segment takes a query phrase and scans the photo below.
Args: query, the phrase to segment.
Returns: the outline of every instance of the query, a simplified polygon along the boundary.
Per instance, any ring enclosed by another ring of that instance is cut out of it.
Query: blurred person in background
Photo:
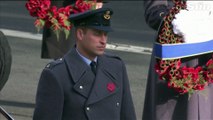
[[[63,32],[60,32],[60,35],[58,40],[54,32],[49,28],[44,27],[43,31],[42,42],[41,54],[41,58],[52,59],[56,59],[62,57],[74,44],[74,39],[73,41],[72,36],[71,33],[67,39],[66,40],[65,35]],[[52,6],[60,7],[64,7],[68,5],[74,4],[76,0],[52,0],[51,3]]]
[[[213,85],[211,84],[205,89],[212,92],[206,93],[206,97],[199,93],[195,93],[189,98],[189,94],[178,95],[176,91],[172,88],[168,88],[167,84],[164,80],[160,80],[155,70],[156,58],[155,60],[154,48],[153,51],[148,75],[145,99],[142,120],[208,120],[213,119],[213,93],[212,95],[213,89]],[[145,14],[144,14],[146,22],[149,26],[158,32],[158,28],[159,30],[161,25],[164,19],[164,16],[168,15],[170,9],[173,7],[174,3],[172,0],[146,0],[144,2]],[[201,56],[195,58],[191,57],[184,59],[182,64],[190,67],[194,67],[198,65],[203,65],[207,61],[204,59],[211,58],[211,55],[207,57],[207,55]],[[196,26],[191,26],[194,27]]]
[[[0,93],[1,91],[8,80],[10,73],[12,61],[12,57],[11,50],[10,46],[6,37],[2,31],[0,31]],[[13,120],[13,118],[3,109],[4,108],[0,106],[0,119],[7,120]]]
[[[6,37],[2,31],[0,31],[0,91],[2,90],[7,81],[8,80],[11,68],[12,61],[12,57],[11,50],[10,46]]]

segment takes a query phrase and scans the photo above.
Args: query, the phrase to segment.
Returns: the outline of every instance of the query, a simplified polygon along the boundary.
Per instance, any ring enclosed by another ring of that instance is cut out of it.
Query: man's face
[[[78,29],[77,30],[77,34],[78,42],[77,47],[79,51],[82,54],[86,57],[87,57],[92,60],[97,56],[101,55],[103,54],[106,47],[107,39],[107,32],[106,32],[99,30],[87,28],[82,29],[80,28]]]

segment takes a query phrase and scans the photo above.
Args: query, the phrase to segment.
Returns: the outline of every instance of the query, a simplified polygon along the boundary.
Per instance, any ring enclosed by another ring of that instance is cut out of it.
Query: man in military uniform
[[[101,9],[87,11],[82,13],[71,15],[70,19],[71,19],[75,27],[76,45],[63,57],[47,65],[42,72],[38,87],[36,99],[36,105],[33,119],[36,120],[136,120],[136,117],[133,103],[130,91],[130,87],[124,62],[119,57],[111,55],[107,55],[104,51],[106,46],[107,38],[107,33],[112,30],[110,26],[110,21],[112,13],[112,10],[108,8],[99,8]]]

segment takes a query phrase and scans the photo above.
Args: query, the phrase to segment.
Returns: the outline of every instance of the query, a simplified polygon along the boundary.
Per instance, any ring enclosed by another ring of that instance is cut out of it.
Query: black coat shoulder
[[[146,0],[148,1],[144,1],[144,7],[145,11],[144,14],[145,20],[148,25],[155,30],[159,30],[157,29],[159,28],[162,21],[164,17],[164,16],[168,14],[169,10],[173,5],[173,2],[170,0],[166,0],[162,1],[158,0]]]

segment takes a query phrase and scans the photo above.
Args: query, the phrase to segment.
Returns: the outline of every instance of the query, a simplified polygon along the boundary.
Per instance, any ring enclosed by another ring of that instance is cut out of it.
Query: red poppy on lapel
[[[113,92],[115,89],[115,84],[111,82],[112,83],[108,83],[107,86],[107,88],[109,92]]]

